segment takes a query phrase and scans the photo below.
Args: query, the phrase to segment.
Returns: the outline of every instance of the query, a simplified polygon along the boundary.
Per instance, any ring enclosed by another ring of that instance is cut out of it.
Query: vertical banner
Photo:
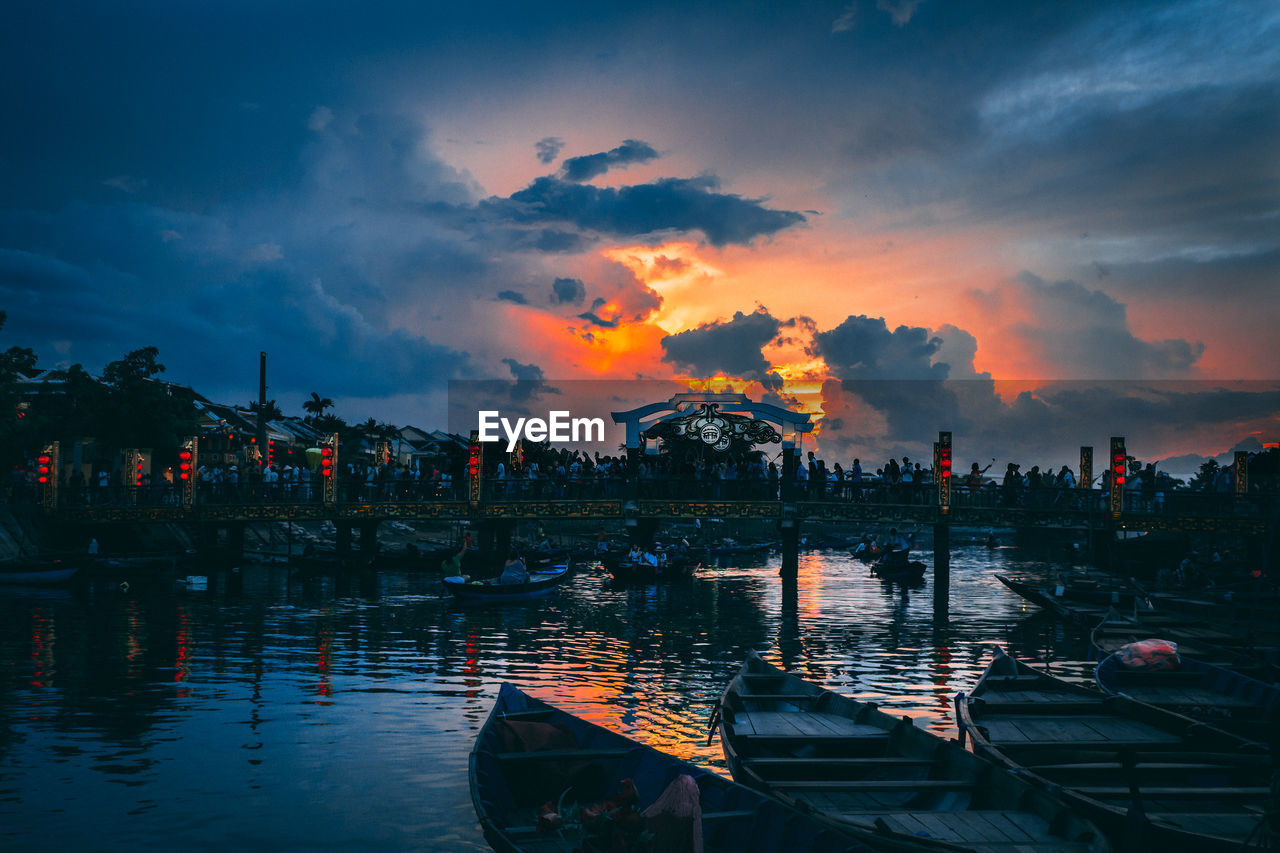
[[[37,487],[39,491],[39,502],[46,513],[51,512],[56,508],[58,500],[58,475],[60,464],[60,443],[56,441],[46,446],[37,459]]]
[[[1093,446],[1080,446],[1079,480],[1077,484],[1078,489],[1091,489],[1093,478]]]
[[[1127,477],[1127,455],[1124,437],[1111,437],[1110,442],[1110,478],[1111,482],[1109,506],[1112,516],[1118,518],[1124,510],[1124,500],[1125,482]]]
[[[469,501],[474,506],[480,502],[481,495],[483,468],[483,445],[479,440],[479,430],[472,430],[469,439],[467,472]]]
[[[935,462],[934,466],[937,502],[940,513],[946,515],[949,511],[951,504],[952,444],[952,433],[948,431],[940,431],[938,441],[935,445]]]
[[[1249,454],[1245,451],[1234,451],[1235,485],[1234,491],[1237,496],[1244,496],[1249,491]]]

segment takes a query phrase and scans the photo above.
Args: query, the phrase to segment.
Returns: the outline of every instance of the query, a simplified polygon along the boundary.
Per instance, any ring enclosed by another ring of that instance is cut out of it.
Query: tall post
[[[934,526],[934,569],[933,600],[934,620],[935,624],[947,624],[949,620],[949,593],[950,523],[939,520]]]
[[[468,453],[468,462],[467,469],[469,502],[474,510],[482,499],[483,451],[484,444],[479,441],[479,430],[472,430],[470,434]]]
[[[785,518],[780,521],[782,558],[780,574],[783,578],[796,578],[798,574],[798,558],[800,533],[799,520],[794,518]]]
[[[123,476],[123,485],[126,504],[131,506],[137,504],[138,491],[142,462],[140,451],[133,448],[129,448],[124,451]]]
[[[1235,471],[1234,484],[1234,492],[1237,497],[1243,497],[1248,493],[1249,487],[1249,454],[1245,451],[1234,451],[1234,467]]]
[[[940,516],[947,517],[951,506],[952,442],[952,433],[948,431],[939,431],[939,441],[935,444],[934,470],[937,504]]]
[[[335,432],[329,435],[321,444],[321,495],[322,501],[327,507],[336,504],[337,490],[337,480],[339,476],[339,434]]]
[[[1093,477],[1093,446],[1080,446],[1079,480],[1077,484],[1077,488],[1087,490],[1091,488]]]
[[[180,505],[185,509],[190,510],[194,505],[197,493],[196,482],[198,463],[198,437],[194,436],[185,439],[184,443],[179,451],[179,459],[177,471],[177,486]]]
[[[37,487],[39,491],[39,502],[45,512],[50,513],[56,508],[58,501],[58,485],[60,465],[60,442],[54,441],[47,445],[39,456],[37,462]]]
[[[1124,510],[1124,492],[1128,469],[1127,454],[1124,437],[1111,437],[1110,442],[1110,483],[1111,481],[1109,508],[1113,519],[1119,519]]]
[[[258,397],[259,407],[256,419],[256,442],[262,460],[261,464],[265,464],[266,457],[267,437],[265,410],[267,399],[267,387],[266,378],[267,352],[261,351],[260,358],[259,393]]]
[[[935,444],[934,466],[938,512],[934,526],[934,579],[933,588],[935,624],[947,624],[949,616],[950,552],[949,548],[951,491],[952,451],[952,432],[940,430],[938,440]]]

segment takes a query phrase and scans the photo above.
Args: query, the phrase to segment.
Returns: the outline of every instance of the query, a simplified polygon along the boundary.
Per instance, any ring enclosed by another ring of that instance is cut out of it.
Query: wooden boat
[[[43,585],[64,583],[70,581],[79,571],[79,567],[69,566],[57,560],[46,561],[8,562],[0,563],[0,584],[13,585]]]
[[[528,581],[523,583],[499,583],[495,580],[485,581],[469,580],[461,576],[452,576],[443,578],[442,583],[449,592],[461,600],[494,602],[526,600],[545,596],[552,592],[569,573],[569,563],[549,567],[541,571],[530,572]]]
[[[649,583],[682,580],[692,577],[696,564],[690,559],[675,559],[665,565],[653,566],[643,561],[639,562],[624,560],[610,566],[609,570],[614,580],[621,582],[640,582]]]
[[[1145,592],[1128,584],[1118,582],[1098,581],[1092,578],[1071,578],[1050,586],[1041,585],[1030,581],[1014,579],[997,574],[998,579],[1006,586],[1042,606],[1075,605],[1085,605],[1104,608],[1111,607],[1131,608],[1136,604],[1144,604],[1147,598]],[[1043,605],[1039,599],[1050,598],[1056,602],[1052,605]]]
[[[557,709],[504,682],[492,712],[478,734],[468,762],[473,803],[487,842],[501,853],[568,853],[572,851],[649,850],[658,853],[682,853],[694,850],[693,839],[700,834],[701,849],[709,853],[858,853],[871,849],[836,824],[803,813],[751,789]],[[626,827],[636,825],[636,813],[644,815],[638,829],[655,835],[646,846],[626,845]],[[686,797],[684,817],[661,814],[673,791]],[[610,798],[621,807],[615,820],[601,824],[599,802]],[[623,839],[601,836],[610,828]],[[625,805],[632,790],[635,805]]]
[[[1176,668],[1168,670],[1146,671],[1129,668],[1122,663],[1118,652],[1104,657],[1095,670],[1096,683],[1108,694],[1123,694],[1139,701],[1209,722],[1215,726],[1254,740],[1265,741],[1270,734],[1280,729],[1280,687],[1200,660],[1180,655]]]
[[[888,554],[872,566],[872,574],[887,582],[894,582],[906,584],[914,584],[922,582],[927,567],[923,562],[906,560],[906,552],[891,552],[902,556],[892,559]]]
[[[974,751],[1000,761],[1008,768],[1051,787],[1111,836],[1121,850],[1237,851],[1259,828],[1271,792],[1272,760],[1265,746],[1122,695],[1108,695],[1060,680],[1018,661],[998,650],[970,695],[955,697],[962,740],[971,740]]]
[[[820,811],[865,835],[871,843],[891,850],[930,839],[937,849],[1091,851],[1111,849],[1101,831],[1032,784],[947,741],[914,726],[908,718],[893,718],[872,704],[855,701],[776,668],[752,652],[722,695],[719,710],[719,730],[726,759],[735,779],[799,807]]]
[[[1229,625],[1220,627],[1201,621],[1163,612],[1138,609],[1127,615],[1110,608],[1091,632],[1091,642],[1099,659],[1113,653],[1126,644],[1138,640],[1157,637],[1177,643],[1179,653],[1210,663],[1272,681],[1280,677],[1275,662],[1280,653],[1276,648],[1274,636],[1234,630]]]

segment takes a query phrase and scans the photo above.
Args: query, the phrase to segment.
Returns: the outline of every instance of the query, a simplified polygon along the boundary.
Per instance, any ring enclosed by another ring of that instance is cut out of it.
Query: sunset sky
[[[1139,456],[1211,453],[1280,437],[1280,310],[1280,7],[1272,2],[1040,3],[836,0],[807,3],[598,4],[250,3],[19,4],[0,31],[4,133],[0,135],[0,308],[9,312],[3,344],[34,347],[42,365],[100,367],[135,347],[157,345],[169,378],[231,403],[256,396],[258,351],[269,352],[271,396],[292,414],[312,391],[337,399],[339,415],[443,427],[448,379],[739,378],[751,393],[824,413],[818,441],[842,453],[916,450],[946,427],[976,452],[1041,453],[1068,461],[1078,446],[1126,433]]]

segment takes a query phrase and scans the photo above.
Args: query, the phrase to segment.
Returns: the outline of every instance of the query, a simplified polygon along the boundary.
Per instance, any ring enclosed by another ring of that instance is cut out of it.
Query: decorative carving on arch
[[[718,451],[728,450],[735,443],[751,446],[768,443],[781,443],[782,436],[769,421],[750,418],[746,416],[719,412],[719,404],[705,401],[691,414],[660,421],[642,432],[645,439],[660,439],[664,441],[691,440],[699,441]]]

